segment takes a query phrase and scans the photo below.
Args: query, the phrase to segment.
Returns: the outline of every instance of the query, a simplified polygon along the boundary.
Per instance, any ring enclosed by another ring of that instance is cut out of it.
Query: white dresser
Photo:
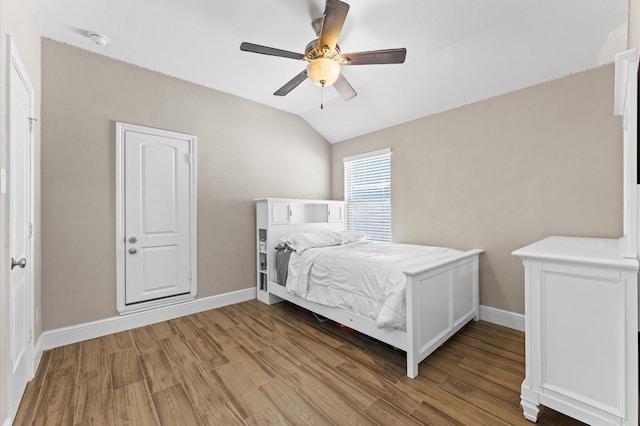
[[[638,425],[638,259],[622,258],[619,239],[561,237],[549,237],[512,252],[522,259],[525,267],[526,351],[526,376],[521,388],[521,403],[526,419],[535,422],[541,404],[593,425]]]

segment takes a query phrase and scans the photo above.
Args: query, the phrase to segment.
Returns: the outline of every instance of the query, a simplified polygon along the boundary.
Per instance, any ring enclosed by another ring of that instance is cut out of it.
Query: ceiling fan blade
[[[290,58],[293,59],[303,59],[305,55],[298,53],[284,50],[265,46],[255,44],[246,42],[242,42],[240,46],[240,50],[267,55]]]
[[[304,81],[307,77],[307,72],[305,68],[301,73],[297,75],[292,79],[275,92],[274,91],[274,95],[279,96],[284,96],[286,95]]]
[[[347,101],[355,97],[358,94],[355,90],[343,75],[344,74],[340,74],[338,78],[333,85],[337,91],[343,99],[343,100]]]
[[[341,54],[340,57],[340,61],[342,65],[357,65],[380,64],[396,64],[405,62],[406,52],[406,48],[400,48],[398,49],[388,49],[372,51],[360,52]]]
[[[327,0],[326,3],[322,26],[319,38],[319,46],[321,49],[326,45],[330,51],[334,50],[350,7],[348,4],[338,0]]]

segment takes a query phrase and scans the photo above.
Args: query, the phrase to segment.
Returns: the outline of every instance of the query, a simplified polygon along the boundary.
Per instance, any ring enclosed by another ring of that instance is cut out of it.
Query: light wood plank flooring
[[[524,375],[524,338],[522,333],[481,321],[470,324],[420,365],[420,374],[414,381],[405,377],[405,354],[327,323],[320,323],[308,312],[286,303],[268,306],[255,301],[242,303],[50,350],[44,353],[35,378],[29,383],[14,425],[244,425],[287,424],[302,425],[322,424],[349,425],[533,425],[524,419],[519,408],[519,388]],[[542,407],[538,425],[576,425],[581,423]]]

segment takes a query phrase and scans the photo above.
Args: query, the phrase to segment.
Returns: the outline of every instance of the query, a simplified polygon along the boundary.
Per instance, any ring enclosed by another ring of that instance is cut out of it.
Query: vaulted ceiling
[[[306,62],[239,51],[243,41],[304,53],[306,44],[316,37],[310,21],[323,15],[324,0],[35,0],[35,10],[42,36],[299,115],[329,141],[333,143],[580,71],[613,61],[614,54],[627,48],[628,0],[347,0],[350,8],[339,42],[343,52],[352,52],[403,47],[407,49],[406,63],[399,65],[371,65],[343,67],[342,71],[359,95],[345,103],[331,87],[324,89],[324,110],[320,109],[321,89],[307,80],[285,97],[274,96],[273,92],[305,68]],[[87,38],[89,31],[107,35],[110,43],[98,47]]]

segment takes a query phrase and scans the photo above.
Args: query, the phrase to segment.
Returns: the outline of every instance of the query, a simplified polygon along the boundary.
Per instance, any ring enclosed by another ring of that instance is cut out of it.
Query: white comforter
[[[461,252],[455,249],[404,244],[378,243],[365,241],[336,246],[312,248],[301,253],[293,252],[290,258],[286,287],[289,292],[319,304],[345,309],[377,321],[378,327],[391,327],[404,330],[406,326],[406,309],[405,296],[406,278],[403,271],[416,266],[426,266],[434,261]]]

